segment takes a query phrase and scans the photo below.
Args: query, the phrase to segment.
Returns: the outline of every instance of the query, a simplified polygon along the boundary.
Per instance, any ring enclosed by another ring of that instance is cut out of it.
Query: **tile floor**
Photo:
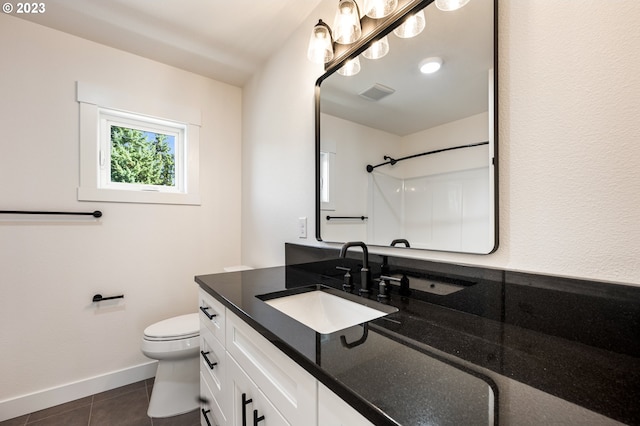
[[[60,405],[8,420],[0,422],[0,426],[141,426],[195,426],[200,425],[200,411],[196,410],[182,415],[168,418],[149,418],[146,413],[153,384],[153,378]]]

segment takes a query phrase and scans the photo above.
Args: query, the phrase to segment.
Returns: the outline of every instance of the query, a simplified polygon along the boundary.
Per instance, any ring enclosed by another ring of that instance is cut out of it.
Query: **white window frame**
[[[199,205],[199,147],[200,111],[175,105],[162,99],[155,99],[147,94],[124,94],[109,88],[101,87],[82,82],[77,82],[77,98],[80,108],[80,182],[78,189],[78,201],[97,201],[139,203]],[[174,186],[149,185],[111,182],[110,175],[110,155],[111,149],[110,124],[175,136],[175,155],[176,169]]]
[[[100,127],[99,141],[100,145],[99,157],[100,175],[98,184],[99,188],[140,191],[154,191],[176,193],[186,193],[186,168],[184,160],[187,140],[187,124],[179,123],[105,108],[98,108]],[[174,137],[174,150],[175,168],[174,185],[170,186],[132,183],[111,182],[111,126],[115,126],[168,135]]]

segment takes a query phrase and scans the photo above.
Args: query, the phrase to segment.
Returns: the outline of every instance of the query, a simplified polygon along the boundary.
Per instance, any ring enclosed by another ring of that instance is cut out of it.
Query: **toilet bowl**
[[[149,417],[169,417],[185,413],[199,408],[199,318],[197,313],[170,318],[150,325],[144,331],[141,348],[143,354],[150,358],[158,360],[158,365],[147,413]]]

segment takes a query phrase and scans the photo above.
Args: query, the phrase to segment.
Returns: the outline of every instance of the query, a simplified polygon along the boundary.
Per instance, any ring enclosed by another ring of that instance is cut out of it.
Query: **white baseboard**
[[[85,397],[154,377],[157,369],[157,361],[151,361],[147,363],[74,382],[9,399],[0,402],[0,421],[6,420]]]

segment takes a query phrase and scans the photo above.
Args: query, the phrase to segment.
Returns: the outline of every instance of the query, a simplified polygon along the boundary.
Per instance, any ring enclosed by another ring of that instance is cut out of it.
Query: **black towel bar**
[[[98,218],[102,216],[102,212],[98,210],[91,212],[70,212],[48,211],[32,211],[10,210],[0,210],[0,214],[20,214],[43,215],[75,215],[92,216]]]

